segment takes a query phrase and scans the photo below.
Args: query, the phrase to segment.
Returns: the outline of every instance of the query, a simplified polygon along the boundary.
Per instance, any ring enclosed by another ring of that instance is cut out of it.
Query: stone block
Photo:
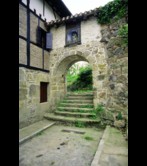
[[[106,93],[104,92],[102,92],[98,94],[100,98],[105,98],[106,97]]]
[[[39,91],[39,86],[34,85],[30,85],[29,90],[29,94],[31,97],[36,95],[37,91],[38,89]]]
[[[25,81],[26,79],[25,71],[23,69],[19,68],[19,81]]]
[[[52,89],[53,90],[57,91],[55,90],[57,90],[57,86],[53,86]]]
[[[98,80],[104,80],[105,76],[106,75],[98,75]]]
[[[117,120],[114,122],[114,126],[118,128],[122,128],[125,127],[125,120]]]
[[[91,54],[91,52],[87,50],[88,51],[86,51],[82,54],[87,57],[87,56]]]
[[[27,89],[21,88],[19,90],[19,100],[26,100],[27,94]]]

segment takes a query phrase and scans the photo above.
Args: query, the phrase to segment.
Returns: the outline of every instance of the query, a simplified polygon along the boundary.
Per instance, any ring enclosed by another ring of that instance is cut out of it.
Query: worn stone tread
[[[72,107],[58,107],[58,110],[66,110],[71,111],[69,110],[78,111],[93,111],[93,108],[86,108]]]
[[[83,100],[81,101],[86,100],[93,100],[93,98],[89,97],[66,97],[65,100]]]
[[[85,118],[79,118],[71,117],[67,117],[56,115],[52,113],[46,113],[44,116],[44,118],[52,120],[60,121],[65,122],[76,122],[76,121],[88,123],[99,123],[100,121],[100,119],[96,119],[95,121],[95,119]]]
[[[72,100],[65,99],[67,100],[63,101],[63,103],[88,103],[86,104],[91,103],[93,103],[93,100],[86,100],[88,99],[84,100],[86,99],[82,100],[74,100],[70,99]]]
[[[93,106],[93,107],[95,106],[91,103],[87,104],[79,103],[60,103],[61,107],[63,105],[69,107],[76,106],[74,107],[78,107],[81,108],[79,107],[83,108],[87,106]]]
[[[88,117],[96,115],[93,113],[89,113],[81,112],[83,113],[79,112],[74,112],[60,111],[55,111],[55,114],[66,116],[75,116]]]

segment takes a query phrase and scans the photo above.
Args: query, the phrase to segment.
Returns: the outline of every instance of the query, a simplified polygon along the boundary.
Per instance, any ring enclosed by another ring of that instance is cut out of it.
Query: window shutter
[[[52,33],[46,33],[46,49],[52,49]]]
[[[78,36],[78,42],[81,42],[81,31],[80,27],[77,28]]]
[[[37,43],[40,47],[41,46],[42,40],[42,30],[38,25],[37,30]]]

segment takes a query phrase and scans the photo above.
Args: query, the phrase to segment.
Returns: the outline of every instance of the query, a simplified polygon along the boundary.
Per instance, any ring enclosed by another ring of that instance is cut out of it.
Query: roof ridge
[[[73,15],[69,16],[63,17],[60,19],[54,20],[50,20],[52,21],[45,23],[48,25],[46,26],[51,26],[55,24],[62,23],[68,20],[72,20],[72,19],[84,16],[92,15],[96,15],[98,11],[99,8],[95,8],[84,12],[77,13]]]

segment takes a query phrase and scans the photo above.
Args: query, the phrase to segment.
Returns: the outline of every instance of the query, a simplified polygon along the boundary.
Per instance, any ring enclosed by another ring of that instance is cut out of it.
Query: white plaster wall
[[[64,25],[62,26],[61,26],[57,28],[53,27],[51,30],[51,31],[53,35],[53,49],[63,47],[65,46],[65,25]]]
[[[55,20],[55,17],[52,9],[46,2],[45,4],[45,17],[47,20],[48,21]],[[58,13],[55,13],[56,17],[56,19],[60,19],[60,17],[56,14]]]
[[[99,24],[98,25],[96,17],[92,17],[88,19],[89,20],[83,21],[81,23],[81,43],[84,44],[90,41],[100,41],[101,37],[101,31],[100,33],[101,28]]]
[[[35,9],[36,9],[36,13],[39,15],[40,13],[43,17],[43,0],[30,0],[30,9],[34,10]]]
[[[27,0],[22,0],[22,1],[26,6],[27,4]]]
[[[43,0],[30,0],[30,9],[34,11],[35,8],[37,15],[41,14],[43,19],[45,19],[46,17],[47,22],[52,21],[50,20],[55,20],[55,17],[52,9],[45,1],[45,12],[43,17]],[[55,13],[56,15],[56,19],[60,19],[60,16],[57,15],[59,14]],[[27,5],[27,0],[22,0],[23,3]]]

